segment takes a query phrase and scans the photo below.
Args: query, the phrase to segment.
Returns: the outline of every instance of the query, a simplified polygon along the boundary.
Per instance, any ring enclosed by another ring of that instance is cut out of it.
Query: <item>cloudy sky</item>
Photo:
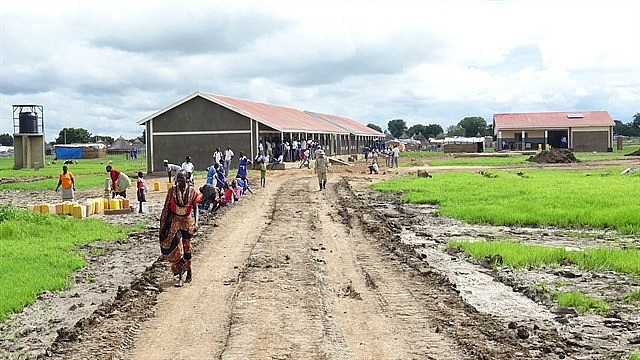
[[[490,123],[494,113],[511,112],[608,110],[613,118],[628,123],[640,109],[640,0],[429,1],[267,1],[86,1],[46,2],[1,0],[0,5],[0,133],[14,134],[12,104],[43,104],[46,141],[53,141],[64,127],[85,128],[93,135],[132,138],[143,133],[137,121],[195,92],[201,91],[348,117],[364,124],[375,123],[385,130],[390,119],[404,119],[407,124],[439,124],[445,129],[467,116],[481,116]]]

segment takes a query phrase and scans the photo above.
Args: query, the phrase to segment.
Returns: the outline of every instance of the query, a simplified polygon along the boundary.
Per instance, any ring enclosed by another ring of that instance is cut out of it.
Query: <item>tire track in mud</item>
[[[354,303],[353,299],[336,301],[336,313],[346,308],[351,318],[343,319],[341,327],[347,334],[351,334],[350,343],[358,351],[356,358],[414,359],[458,359],[467,358],[465,351],[449,338],[440,332],[437,324],[433,323],[416,298],[410,284],[415,281],[411,276],[397,267],[398,258],[387,250],[381,251],[356,219],[357,202],[352,193],[346,192],[345,182],[338,182],[326,196],[325,201],[320,203],[325,218],[321,223],[330,225],[334,234],[329,233],[325,236],[336,240],[328,243],[342,254],[342,260],[333,271],[346,279],[353,292],[357,293],[359,302]],[[350,328],[349,322],[357,322],[366,330]],[[369,348],[367,352],[358,348],[357,343],[365,342]],[[385,223],[383,219],[378,219],[381,223]]]
[[[429,319],[430,313],[424,311],[414,296],[414,290],[408,290],[412,278],[395,269],[395,256],[371,247],[360,229],[345,227],[334,205],[342,195],[335,192],[336,187],[318,193],[315,187],[315,177],[306,177],[285,181],[277,192],[269,225],[256,241],[239,279],[237,290],[233,297],[228,326],[229,334],[220,359],[267,358],[347,359],[360,358],[405,359],[458,359],[468,357],[468,352],[446,336],[439,333],[439,327]]]
[[[465,352],[464,358],[491,359],[530,359],[534,358],[555,359],[567,358],[567,347],[555,330],[540,327],[533,325],[525,338],[519,335],[525,327],[513,323],[507,324],[486,314],[479,312],[463,300],[455,286],[445,276],[429,266],[427,262],[420,259],[414,248],[400,241],[400,226],[396,224],[394,219],[380,220],[380,215],[373,206],[366,204],[356,196],[347,180],[343,178],[337,188],[342,195],[338,197],[342,201],[338,211],[344,223],[351,228],[363,227],[370,236],[381,254],[386,254],[389,264],[414,280],[407,283],[406,291],[411,293],[412,297],[437,327],[438,331],[456,342]],[[394,202],[386,206],[398,206]],[[362,257],[366,264],[368,259]]]
[[[314,359],[339,358],[341,341],[335,330],[327,309],[327,288],[322,276],[320,267],[323,261],[317,254],[322,246],[316,235],[315,209],[310,203],[309,181],[297,179],[286,181],[277,192],[269,225],[257,241],[250,254],[233,302],[226,345],[220,359],[260,358],[310,358]]]

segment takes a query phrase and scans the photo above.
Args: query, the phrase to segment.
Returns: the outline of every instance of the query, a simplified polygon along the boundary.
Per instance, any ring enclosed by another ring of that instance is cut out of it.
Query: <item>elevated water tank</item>
[[[34,112],[19,112],[19,133],[38,133],[38,115]]]

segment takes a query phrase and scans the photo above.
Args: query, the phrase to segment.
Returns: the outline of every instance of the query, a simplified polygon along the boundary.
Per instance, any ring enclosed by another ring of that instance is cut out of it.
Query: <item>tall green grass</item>
[[[605,301],[591,297],[580,292],[576,291],[571,291],[569,292],[561,292],[554,294],[554,298],[559,306],[568,307],[572,307],[576,309],[579,314],[584,314],[592,311],[599,314],[604,314],[611,308]]]
[[[581,251],[569,250],[559,247],[551,247],[539,245],[529,245],[521,243],[508,241],[449,241],[447,247],[458,247],[474,259],[495,259],[496,255],[500,255],[502,265],[518,269],[528,268],[559,267],[563,261],[568,261],[583,270],[608,270],[636,275],[640,275],[640,251],[635,249],[599,248],[586,249]]]
[[[437,213],[473,223],[500,225],[578,227],[613,229],[626,234],[640,234],[640,219],[637,215],[638,198],[640,198],[640,188],[637,184],[640,178],[640,173],[620,177],[622,166],[593,170],[548,170],[542,169],[508,170],[487,170],[483,175],[470,171],[440,172],[427,179],[414,177],[396,178],[373,184],[371,188],[380,191],[401,193],[402,200],[411,203],[440,205]]]
[[[43,214],[15,207],[11,204],[0,205],[0,322],[11,313],[15,312],[34,301],[39,293],[45,290],[54,291],[62,289],[70,284],[70,273],[86,265],[83,254],[77,251],[77,247],[99,240],[110,241],[124,239],[129,233],[140,230],[143,225],[128,227],[112,225],[97,219],[78,219],[65,216]]]

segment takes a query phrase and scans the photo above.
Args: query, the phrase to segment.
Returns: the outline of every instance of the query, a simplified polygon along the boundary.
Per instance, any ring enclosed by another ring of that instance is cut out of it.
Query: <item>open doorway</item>
[[[566,130],[562,130],[558,131],[548,131],[548,142],[551,146],[553,148],[568,148],[568,131]]]

